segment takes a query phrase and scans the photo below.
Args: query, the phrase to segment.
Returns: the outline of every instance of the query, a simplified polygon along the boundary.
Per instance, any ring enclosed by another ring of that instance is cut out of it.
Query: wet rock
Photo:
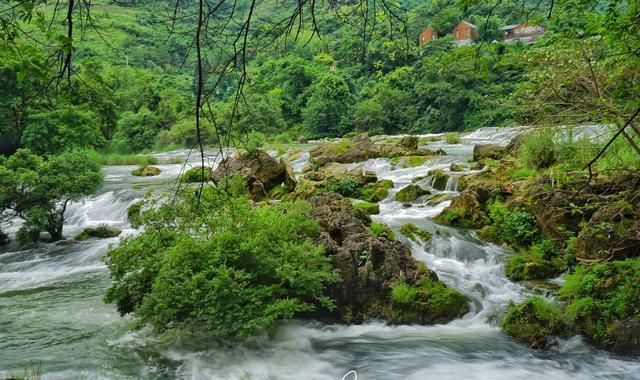
[[[160,174],[161,170],[158,168],[154,166],[145,165],[132,171],[131,174],[135,176],[141,176],[145,177],[148,176],[156,176]]]
[[[336,302],[337,308],[333,311],[325,311],[314,317],[325,321],[347,323],[359,323],[372,319],[381,319],[397,323],[420,323],[424,324],[446,322],[468,312],[468,301],[459,293],[447,288],[437,279],[437,275],[411,256],[410,249],[397,241],[379,237],[369,232],[364,221],[357,216],[349,200],[333,193],[327,193],[309,199],[314,219],[318,221],[322,230],[318,242],[325,246],[326,252],[335,268],[339,271],[340,279],[337,283],[329,285],[328,293]],[[410,297],[402,297],[403,289],[408,289]]]
[[[479,144],[474,146],[473,153],[473,160],[477,161],[488,158],[491,159],[499,159],[503,157],[507,152],[506,148],[501,147],[497,145],[489,144]]]
[[[280,160],[280,165],[284,168],[285,174],[284,181],[284,185],[288,188],[292,190],[294,189],[297,184],[297,182],[293,168],[290,163],[282,158]]]
[[[86,240],[92,237],[99,238],[111,238],[119,236],[121,234],[122,230],[118,228],[104,225],[100,225],[102,226],[85,228],[80,234],[75,237],[76,240]]]
[[[417,136],[405,136],[399,141],[397,145],[400,147],[411,150],[417,150],[418,148],[419,140]]]
[[[364,201],[360,202],[354,203],[354,209],[362,211],[368,215],[375,215],[380,213],[380,208],[378,204]]]
[[[452,172],[461,172],[465,170],[465,169],[464,165],[460,164],[452,163],[450,166],[449,170]]]
[[[540,349],[545,347],[550,337],[555,336],[561,336],[567,333],[567,328],[563,320],[562,314],[559,308],[549,303],[540,297],[533,297],[518,305],[511,305],[508,309],[503,324],[503,329],[507,334],[531,347]]]
[[[421,197],[432,193],[428,190],[424,189],[417,185],[413,184],[409,184],[397,192],[395,196],[396,201],[401,202],[412,202]]]
[[[303,136],[300,136],[299,138],[298,136],[297,143],[302,144],[307,144],[308,142],[307,138]]]
[[[292,183],[296,180],[292,177],[293,173],[288,174],[285,166],[264,151],[256,151],[258,152],[238,154],[232,157],[225,158],[211,175],[213,181],[218,182],[230,175],[238,175],[245,179],[247,190],[254,201],[262,200],[267,198],[267,193],[273,188],[287,182]]]
[[[371,140],[367,134],[361,134],[349,139],[345,139],[314,148],[310,152],[310,161],[320,167],[328,163],[334,162],[339,163],[352,163],[361,162],[373,158],[380,157],[380,152],[377,146]]]
[[[408,238],[414,241],[419,242],[420,239],[423,242],[427,242],[431,240],[432,235],[428,231],[420,229],[415,225],[411,223],[407,223],[400,228],[400,232]]]
[[[465,190],[456,198],[452,201],[451,205],[444,209],[442,213],[435,218],[440,223],[467,228],[480,228],[489,223],[489,219],[483,209],[482,204],[479,199],[482,197],[474,190]]]
[[[130,223],[133,228],[137,228],[140,226],[141,222],[141,209],[143,204],[142,200],[132,204],[127,210],[127,216]]]
[[[40,231],[38,235],[38,241],[47,243],[52,241],[53,240],[52,235],[48,232],[44,231]]]
[[[431,184],[431,186],[435,189],[443,191],[445,190],[449,179],[449,176],[445,174],[442,170],[437,169],[435,170],[430,170],[429,175],[433,177]]]
[[[612,341],[610,349],[614,352],[626,355],[640,356],[640,316],[636,316],[627,320],[616,320],[611,323],[610,328],[610,334],[612,338]]]

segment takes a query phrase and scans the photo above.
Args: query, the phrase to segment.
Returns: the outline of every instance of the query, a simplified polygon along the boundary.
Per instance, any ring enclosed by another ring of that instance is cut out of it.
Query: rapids
[[[531,350],[511,340],[496,325],[496,320],[511,300],[520,300],[531,291],[509,281],[503,274],[503,262],[509,251],[497,246],[481,242],[470,232],[438,225],[432,221],[451,201],[429,206],[426,201],[407,209],[393,199],[397,190],[435,168],[447,171],[451,163],[466,163],[472,152],[473,144],[491,142],[504,144],[517,130],[483,129],[463,137],[460,144],[450,145],[438,140],[426,146],[432,149],[443,149],[449,153],[415,168],[395,169],[387,159],[378,159],[355,165],[394,182],[390,196],[380,204],[381,213],[374,218],[389,225],[411,248],[415,257],[425,262],[448,285],[466,294],[472,302],[471,313],[446,325],[426,326],[391,326],[378,322],[354,326],[328,326],[313,322],[294,321],[281,324],[272,337],[259,336],[242,343],[220,341],[204,331],[192,331],[158,337],[146,329],[136,330],[132,318],[120,318],[113,306],[104,304],[102,298],[109,285],[109,273],[102,259],[109,246],[118,243],[118,238],[77,242],[67,246],[44,244],[32,249],[22,249],[12,244],[0,251],[0,378],[37,371],[43,379],[298,379],[338,380],[351,370],[355,370],[359,379],[499,380],[532,379],[640,379],[640,362],[593,349],[577,337],[556,343],[549,352]],[[169,188],[182,169],[182,164],[160,164],[161,174],[157,177],[140,178],[129,175],[134,166],[105,167],[105,183],[99,193],[71,205],[66,214],[65,235],[73,236],[87,226],[103,223],[124,229],[124,236],[135,232],[127,222],[126,208],[150,191]],[[411,222],[433,233],[433,240],[425,246],[410,241],[398,233],[399,226]],[[158,154],[160,159],[178,157],[196,166],[198,158],[181,151]],[[308,160],[307,152],[292,164],[295,170],[301,170]],[[447,193],[456,194],[457,181],[453,178],[447,186]],[[212,151],[207,160],[215,164],[216,154]],[[430,184],[428,176],[420,183],[426,186]],[[8,229],[15,232],[17,224]]]

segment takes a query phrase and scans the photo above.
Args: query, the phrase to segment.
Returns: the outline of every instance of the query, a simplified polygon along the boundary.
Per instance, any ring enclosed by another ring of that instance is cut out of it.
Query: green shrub
[[[558,249],[553,241],[547,240],[543,240],[533,245],[530,249],[524,249],[510,257],[507,261],[505,268],[507,276],[514,281],[541,279],[545,279],[559,275],[563,271],[567,269],[566,262],[564,266],[562,260],[556,258]]]
[[[93,161],[101,165],[138,165],[142,166],[149,165],[156,165],[159,161],[156,157],[148,155],[121,154],[119,153],[104,153],[91,149],[80,150],[89,157]]]
[[[495,238],[501,242],[505,242],[514,246],[528,246],[535,240],[538,234],[535,217],[525,210],[518,208],[510,211],[502,202],[495,200],[487,205],[487,210],[492,223],[495,227]]]
[[[566,334],[567,330],[563,320],[563,316],[561,311],[557,306],[550,303],[540,297],[533,297],[528,299],[520,305],[510,305],[507,310],[505,318],[502,325],[505,333],[527,344],[533,348],[543,348],[546,344],[550,336]]]
[[[235,178],[230,185],[233,197],[208,186],[202,191],[198,213],[191,201],[195,193],[189,189],[171,204],[163,205],[144,214],[144,230],[141,234],[124,239],[119,247],[109,251],[105,259],[111,273],[112,283],[105,297],[106,302],[115,304],[122,315],[132,313],[143,323],[149,323],[158,331],[201,324],[220,335],[241,337],[272,329],[277,320],[285,320],[320,307],[332,308],[333,302],[322,294],[326,284],[338,279],[321,247],[314,242],[320,231],[318,224],[311,218],[308,204],[301,202],[282,202],[276,205],[250,206],[247,198],[243,195],[243,182]]]
[[[526,166],[537,169],[548,168],[557,162],[556,149],[556,145],[554,140],[555,134],[551,129],[545,128],[526,136],[519,149],[519,158]]]
[[[325,192],[334,192],[342,195],[347,197],[356,198],[359,194],[361,184],[356,178],[347,176],[337,179],[331,179],[325,182],[321,187],[320,191]]]

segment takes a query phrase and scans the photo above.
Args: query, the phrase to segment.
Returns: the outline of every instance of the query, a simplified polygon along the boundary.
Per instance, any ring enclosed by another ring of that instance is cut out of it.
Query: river
[[[392,200],[395,191],[433,168],[447,169],[452,162],[468,162],[474,143],[497,142],[503,144],[513,131],[487,129],[465,136],[460,144],[450,145],[441,141],[430,143],[429,148],[442,148],[450,153],[415,168],[395,170],[388,159],[378,159],[359,164],[365,170],[374,170],[380,178],[393,179],[394,187],[389,198],[381,202],[381,213],[374,218],[384,222],[397,232],[401,225],[411,222],[434,233],[432,241],[425,246],[409,241],[398,233],[399,238],[411,246],[414,256],[436,271],[443,282],[467,295],[471,301],[471,312],[450,324],[431,326],[391,326],[378,322],[354,326],[328,326],[313,322],[294,321],[281,324],[272,336],[259,336],[242,343],[224,342],[203,331],[190,331],[156,337],[148,329],[136,330],[132,317],[121,318],[113,306],[104,304],[102,298],[110,283],[108,271],[102,259],[110,245],[117,244],[119,238],[79,242],[66,246],[42,243],[37,248],[22,250],[13,244],[0,250],[0,378],[37,371],[44,379],[298,379],[339,380],[352,369],[359,379],[489,380],[542,379],[640,379],[640,362],[594,349],[577,337],[559,341],[549,351],[535,351],[518,344],[501,332],[496,321],[511,300],[518,301],[532,291],[509,281],[503,273],[503,262],[509,251],[497,246],[480,242],[470,232],[437,225],[432,220],[450,201],[430,206],[426,201],[407,208]],[[123,229],[123,235],[134,233],[126,218],[126,208],[150,191],[169,187],[182,168],[180,164],[161,164],[159,177],[138,178],[130,175],[133,166],[104,167],[105,183],[99,193],[71,205],[66,215],[65,235],[73,236],[87,226],[105,223]],[[293,167],[300,170],[309,156],[303,154]],[[168,152],[159,157],[180,156],[186,159],[186,152]],[[456,195],[456,180],[451,180],[446,191]],[[356,378],[352,372],[346,379]]]

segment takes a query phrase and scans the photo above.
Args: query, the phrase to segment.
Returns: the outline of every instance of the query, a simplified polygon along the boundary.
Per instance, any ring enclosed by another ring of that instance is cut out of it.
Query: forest
[[[638,0],[295,0],[0,0],[0,309],[9,311],[0,323],[8,338],[0,347],[0,378],[181,378],[288,379],[309,369],[311,378],[348,378],[349,371],[371,378],[432,378],[535,378],[640,379],[640,289],[635,280],[640,274],[640,8]],[[508,40],[509,30],[534,26],[538,32],[532,40]],[[311,366],[288,365],[297,346]],[[460,42],[459,26],[473,28],[473,40]],[[61,332],[61,342],[48,333],[75,323],[79,327]],[[74,363],[74,350],[84,351]]]

